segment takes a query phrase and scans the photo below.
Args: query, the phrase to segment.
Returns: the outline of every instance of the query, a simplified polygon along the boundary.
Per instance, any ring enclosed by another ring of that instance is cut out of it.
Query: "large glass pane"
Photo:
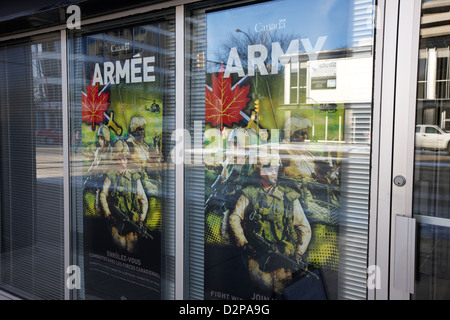
[[[450,154],[450,98],[448,92],[448,84],[450,79],[448,71],[449,51],[448,42],[450,38],[448,13],[450,9],[450,1],[422,1],[422,12],[419,60],[419,86],[416,115],[414,191],[413,216],[419,223],[417,239],[418,243],[416,267],[416,287],[411,299],[426,300],[450,300],[450,198],[450,171],[449,166]],[[421,87],[427,88],[424,95]]]
[[[170,133],[174,130],[175,88],[174,18],[171,12],[162,12],[148,16],[118,21],[118,26],[108,23],[97,26],[84,27],[82,32],[71,33],[69,43],[69,84],[71,127],[73,138],[71,144],[71,191],[73,222],[73,263],[79,267],[82,275],[80,289],[75,291],[74,299],[173,299],[174,223],[174,185],[173,172],[166,160],[171,149]]]
[[[0,145],[1,167],[0,252],[0,289],[27,299],[64,299],[64,237],[63,174],[61,68],[61,47],[59,38],[52,35],[46,39],[32,40],[23,43],[3,45],[0,48],[0,101],[1,141]]]
[[[366,283],[369,208],[370,138],[372,109],[373,21],[373,1],[309,1],[279,0],[260,3],[248,2],[208,7],[203,4],[189,7],[187,22],[187,52],[189,59],[186,82],[186,126],[189,135],[186,160],[186,208],[188,297],[192,299],[366,299]]]

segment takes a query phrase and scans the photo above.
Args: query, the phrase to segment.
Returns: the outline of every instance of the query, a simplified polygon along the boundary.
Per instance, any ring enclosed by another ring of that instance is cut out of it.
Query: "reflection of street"
[[[53,178],[62,178],[64,175],[63,154],[63,150],[62,146],[38,146],[36,149],[36,179]],[[81,168],[83,164],[81,152],[71,153],[69,157],[70,157],[70,161],[71,175],[78,175],[82,172]],[[84,165],[88,166],[90,165],[85,163]]]
[[[48,178],[63,177],[63,152],[62,147],[54,147],[50,146],[40,147],[38,146],[36,149],[36,178]]]
[[[420,227],[418,230],[419,247],[417,253],[417,263],[418,275],[416,285],[417,286],[415,299],[427,299],[430,292],[433,292],[433,299],[450,299],[450,271],[448,267],[448,262],[450,239],[450,229],[448,225],[450,217],[450,155],[444,151],[437,152],[431,151],[416,151],[415,156],[414,206],[413,209],[414,215],[419,222],[425,220],[420,216],[426,216],[427,220],[430,224],[419,223]],[[446,226],[442,226],[442,222],[446,222]],[[435,219],[435,217],[444,219]]]
[[[414,194],[414,212],[418,214],[434,216],[438,216],[444,218],[450,218],[450,156],[445,152],[421,151],[416,151],[415,156],[415,171]]]
[[[434,162],[439,162],[446,161],[450,162],[450,156],[447,152],[443,151],[436,151],[438,152],[430,151],[419,151],[417,150],[415,154],[415,160],[419,162],[429,161]]]

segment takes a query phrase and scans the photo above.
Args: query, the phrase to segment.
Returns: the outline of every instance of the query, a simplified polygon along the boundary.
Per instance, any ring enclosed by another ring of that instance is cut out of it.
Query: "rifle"
[[[94,174],[90,174],[85,180],[83,183],[83,189],[87,191],[95,191],[102,188],[103,185],[104,175]]]
[[[286,177],[288,176],[282,175],[280,174],[278,177],[278,185],[280,185],[282,187],[289,187],[297,191],[297,192],[301,192],[301,188],[303,184],[304,184],[302,179],[298,178]]]
[[[220,210],[222,210],[225,205],[226,201],[226,199],[223,194],[224,194],[223,189],[224,191],[225,187],[224,183],[221,183],[221,176],[219,175],[211,187],[212,187],[213,191],[206,201],[205,204],[205,212]]]
[[[285,255],[280,252],[276,245],[268,241],[261,236],[253,232],[248,236],[249,244],[256,244],[259,252],[262,248],[266,252],[262,263],[260,263],[260,269],[264,272],[267,264],[271,258],[275,258],[280,261],[290,269],[302,272],[311,275],[317,279],[319,279],[318,276],[307,269],[308,265],[300,259],[296,260],[292,259]]]
[[[153,239],[153,237],[147,232],[147,228],[143,225],[139,225],[130,220],[126,214],[119,208],[115,205],[113,205],[110,211],[114,222],[118,230],[119,235],[124,235],[133,232],[137,233],[140,237]]]
[[[211,187],[213,191],[206,201],[205,204],[205,212],[214,211],[212,212],[220,213],[225,211],[228,203],[228,208],[230,205],[230,201],[231,199],[230,194],[234,191],[236,187],[234,182],[229,180],[233,180],[238,173],[234,169],[229,177],[222,181],[222,177],[223,176],[219,175],[214,182]]]

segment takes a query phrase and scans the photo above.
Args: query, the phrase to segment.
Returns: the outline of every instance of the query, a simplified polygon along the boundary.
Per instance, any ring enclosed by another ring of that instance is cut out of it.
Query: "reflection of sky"
[[[348,35],[349,23],[351,19],[350,9],[352,0],[277,0],[263,3],[210,13],[208,14],[207,19],[208,32],[207,39],[208,46],[212,51],[207,52],[210,54],[232,33],[237,29],[247,32],[255,32],[255,25],[262,23],[258,26],[278,23],[280,19],[286,19],[286,28],[280,31],[290,34],[298,34],[302,38],[309,38],[313,48],[319,36],[327,36],[327,39],[322,50],[326,50],[338,48],[347,47],[350,42]]]

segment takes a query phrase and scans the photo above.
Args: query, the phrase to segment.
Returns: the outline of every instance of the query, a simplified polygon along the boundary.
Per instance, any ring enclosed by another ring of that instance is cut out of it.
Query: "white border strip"
[[[62,71],[61,75],[62,93],[62,118],[63,132],[63,169],[64,175],[63,179],[64,201],[64,271],[65,273],[71,261],[70,257],[71,253],[70,242],[71,235],[70,220],[70,164],[69,160],[70,134],[68,95],[67,46],[67,35],[66,30],[61,30],[61,65]],[[66,300],[71,299],[71,294],[64,280],[65,296]]]
[[[370,201],[368,257],[368,265],[376,265],[377,235],[378,198],[379,190],[378,186],[379,180],[378,176],[380,169],[380,130],[382,90],[383,68],[383,61],[384,43],[385,9],[386,5],[384,0],[379,2],[376,7],[375,16],[375,51],[374,76],[373,80],[374,84],[373,97],[372,129],[371,160],[372,165],[370,187],[371,192]],[[375,290],[368,289],[367,294],[368,301],[376,298]]]
[[[184,161],[179,161],[175,166],[175,254],[175,300],[183,300],[184,296],[184,189],[185,185],[184,176]],[[184,101],[185,101],[184,88],[185,83],[184,79],[185,75],[184,46],[184,33],[185,29],[184,6],[176,6],[176,33],[176,117],[176,130],[184,129],[185,114]]]

